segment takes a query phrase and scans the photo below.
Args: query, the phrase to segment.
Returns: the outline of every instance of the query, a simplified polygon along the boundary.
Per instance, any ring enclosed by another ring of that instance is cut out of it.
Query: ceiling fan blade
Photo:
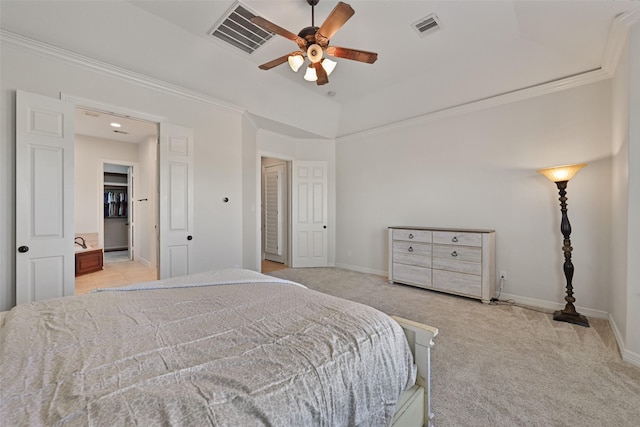
[[[251,22],[269,31],[296,42],[301,49],[306,49],[306,43],[305,39],[265,19],[259,16],[251,18]]]
[[[328,83],[329,82],[327,73],[320,62],[315,62],[317,63],[313,63],[313,65],[316,71],[317,79],[317,85],[323,85]]]
[[[288,57],[292,54],[287,54],[283,56],[263,64],[258,67],[263,70],[268,70],[288,61]]]
[[[339,2],[316,33],[316,41],[320,46],[325,47],[327,46],[329,41],[333,36],[351,17],[355,12],[351,6],[343,2]]]
[[[330,46],[325,49],[327,54],[335,57],[358,61],[367,63],[372,64],[377,60],[378,55],[377,53],[354,49],[335,46]]]

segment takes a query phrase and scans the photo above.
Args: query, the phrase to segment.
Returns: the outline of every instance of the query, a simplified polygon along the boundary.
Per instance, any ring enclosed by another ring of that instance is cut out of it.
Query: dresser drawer
[[[481,263],[476,262],[460,261],[455,259],[445,258],[433,258],[432,263],[432,267],[435,269],[444,270],[469,274],[480,275],[482,274],[482,267]]]
[[[432,249],[434,258],[439,258],[480,263],[482,260],[482,249],[478,247],[465,247],[450,245],[433,245]]]
[[[454,245],[482,247],[482,234],[478,233],[461,232],[451,231],[433,231],[433,243]]]
[[[392,229],[392,238],[394,241],[397,240],[412,241],[430,243],[432,240],[432,232],[428,230],[397,229]]]
[[[482,296],[482,278],[481,276],[443,270],[433,270],[433,287],[436,289],[478,298]]]
[[[431,245],[429,244],[417,242],[399,241],[394,241],[392,247],[394,252],[404,252],[416,254],[425,254],[431,257]]]
[[[410,284],[422,287],[431,287],[431,269],[417,266],[394,263],[392,267],[393,269],[393,280],[402,283]]]
[[[417,254],[402,252],[398,252],[394,251],[393,256],[393,262],[394,264],[398,263],[423,267],[431,267],[431,258],[430,254]]]

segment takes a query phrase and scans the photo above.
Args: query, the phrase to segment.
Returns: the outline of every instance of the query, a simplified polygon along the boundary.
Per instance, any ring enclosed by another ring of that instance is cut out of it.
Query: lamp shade
[[[327,73],[327,75],[330,75],[333,71],[337,64],[337,62],[333,61],[328,58],[324,58],[321,63],[323,68],[324,68]]]
[[[304,78],[306,80],[312,82],[317,81],[317,76],[316,71],[312,64],[310,64],[305,73]]]
[[[291,69],[295,72],[297,72],[304,62],[304,57],[300,54],[293,54],[295,55],[290,55],[288,58],[288,62]]]
[[[554,167],[538,170],[537,172],[544,175],[553,182],[569,181],[578,171],[588,164],[573,164],[571,165],[566,165]]]

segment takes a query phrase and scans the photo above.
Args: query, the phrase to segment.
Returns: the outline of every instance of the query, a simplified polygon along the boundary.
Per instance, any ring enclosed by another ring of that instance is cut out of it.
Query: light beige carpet
[[[591,328],[553,321],[550,314],[510,305],[489,305],[473,300],[396,284],[388,284],[385,277],[332,268],[305,268],[274,271],[270,275],[299,282],[314,290],[366,304],[392,315],[397,315],[440,328],[432,358],[432,403],[437,426],[635,426],[640,426],[640,369],[622,360],[608,321],[599,319],[589,319]]]

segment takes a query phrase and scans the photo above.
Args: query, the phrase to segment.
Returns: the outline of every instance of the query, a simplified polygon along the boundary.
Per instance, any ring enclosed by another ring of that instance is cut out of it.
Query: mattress
[[[370,307],[316,292],[294,283],[245,270],[222,270],[202,274],[20,305],[8,312],[0,329],[0,417],[5,425],[169,425],[382,426],[390,424],[400,394],[415,383],[415,367],[403,331],[393,319]]]

